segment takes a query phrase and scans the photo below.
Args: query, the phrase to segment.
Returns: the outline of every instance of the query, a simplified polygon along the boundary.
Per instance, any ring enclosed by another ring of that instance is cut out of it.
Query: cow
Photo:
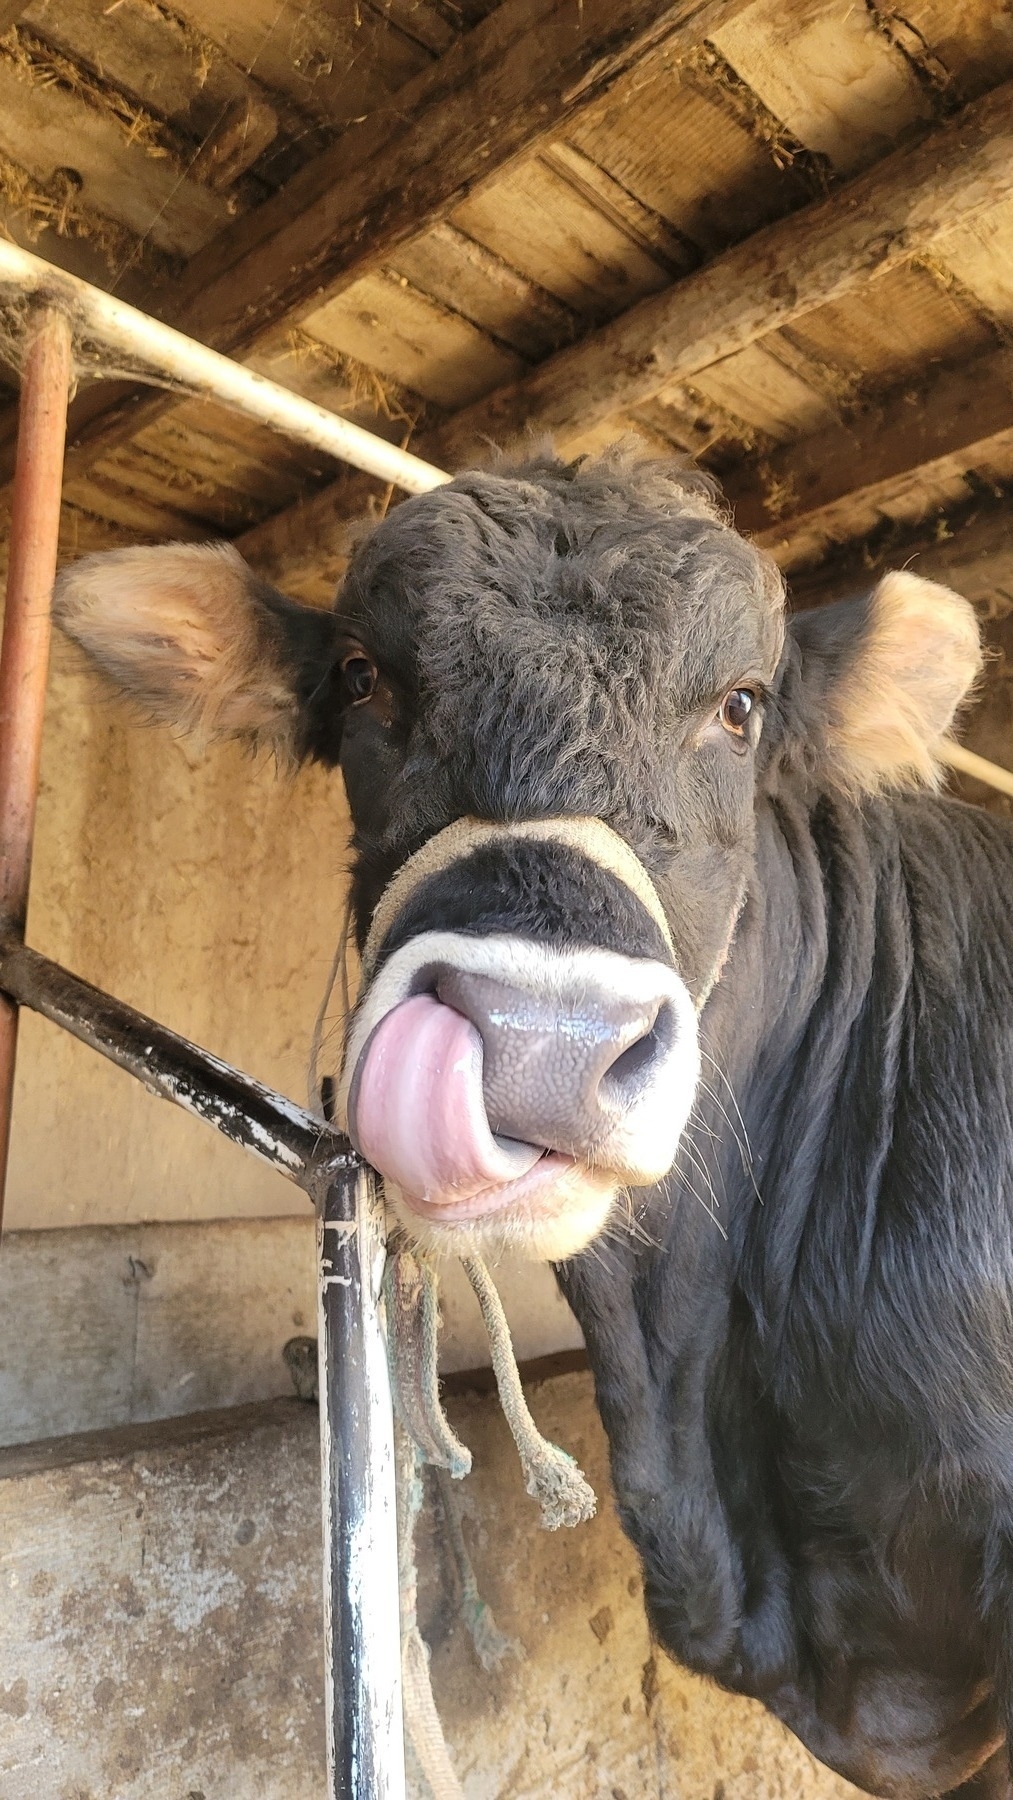
[[[549,454],[468,474],[398,506],[356,548],[333,612],[294,603],[253,573],[229,544],[126,549],[83,559],[61,577],[59,623],[147,714],[202,742],[231,734],[342,770],[355,828],[351,912],[367,975],[348,1033],[339,1104],[354,1141],[381,1173],[396,1226],[430,1255],[517,1252],[549,1260],[586,1339],[622,1523],[640,1556],[651,1631],[680,1663],[764,1704],[825,1764],[876,1796],[1008,1796],[1013,1657],[1013,840],[1010,823],[939,794],[938,748],[980,670],[978,631],[966,601],[907,570],[886,574],[870,593],[791,616],[775,565],[730,526],[706,479],[679,466],[610,457],[566,463]]]

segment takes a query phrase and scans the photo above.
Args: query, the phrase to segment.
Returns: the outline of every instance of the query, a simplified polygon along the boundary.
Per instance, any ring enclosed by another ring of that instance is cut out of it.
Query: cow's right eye
[[[340,665],[345,684],[353,704],[361,704],[370,699],[375,689],[377,678],[377,670],[371,661],[360,652],[355,651],[345,656]]]
[[[744,736],[749,718],[753,708],[754,696],[751,690],[743,688],[737,688],[730,691],[724,698],[719,709],[719,717],[722,725],[732,734],[739,737]]]

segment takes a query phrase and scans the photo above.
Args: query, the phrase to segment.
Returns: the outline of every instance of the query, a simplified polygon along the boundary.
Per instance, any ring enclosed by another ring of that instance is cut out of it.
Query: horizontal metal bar
[[[124,1003],[108,995],[21,943],[0,943],[0,987],[12,1000],[39,1013],[135,1076],[151,1093],[175,1103],[212,1126],[233,1142],[260,1157],[308,1193],[317,1204],[339,1171],[361,1166],[349,1141],[297,1105]]]
[[[411,493],[426,492],[452,479],[444,471],[312,402],[15,245],[0,238],[0,292],[39,297],[65,310],[77,335],[114,353],[143,379],[168,380],[195,395],[211,397],[265,425]]]
[[[1013,798],[1013,772],[971,751],[962,745],[951,741],[944,741],[938,752],[940,760],[954,769],[990,786]]]

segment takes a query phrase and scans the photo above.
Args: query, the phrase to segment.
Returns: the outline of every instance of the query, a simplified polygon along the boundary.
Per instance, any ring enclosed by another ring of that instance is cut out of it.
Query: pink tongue
[[[544,1152],[536,1146],[517,1144],[507,1148],[493,1138],[487,1119],[482,1090],[483,1045],[479,1033],[467,1019],[431,995],[419,995],[400,1004],[385,1016],[370,1040],[360,1065],[351,1134],[362,1156],[411,1198],[449,1204],[518,1178],[534,1166]]]

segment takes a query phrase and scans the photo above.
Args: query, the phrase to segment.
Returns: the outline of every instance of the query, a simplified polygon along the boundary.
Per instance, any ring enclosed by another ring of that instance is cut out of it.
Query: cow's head
[[[932,752],[977,668],[977,630],[964,601],[911,575],[888,575],[867,600],[786,620],[776,568],[725,524],[702,482],[674,468],[606,461],[569,467],[546,460],[510,473],[474,473],[396,508],[357,552],[333,614],[291,603],[257,578],[229,546],[172,546],[95,556],[70,568],[57,595],[60,623],[151,714],[196,735],[241,734],[342,767],[356,828],[352,907],[367,978],[348,1033],[340,1098],[352,1137],[381,1172],[402,1224],[431,1248],[514,1248],[557,1259],[583,1248],[604,1226],[620,1192],[660,1181],[674,1160],[698,1082],[697,1016],[726,961],[751,871],[757,796],[786,781],[860,796],[894,782],[933,779]]]

